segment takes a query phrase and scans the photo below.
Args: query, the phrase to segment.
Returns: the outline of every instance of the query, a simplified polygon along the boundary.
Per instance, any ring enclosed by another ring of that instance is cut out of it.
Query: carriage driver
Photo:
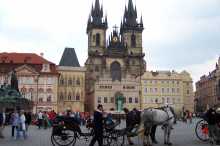
[[[131,131],[134,129],[135,125],[136,123],[137,125],[134,114],[135,110],[131,111],[130,111],[126,108],[124,108],[123,111],[125,112],[126,116],[126,128],[127,132],[129,132],[129,133],[127,136],[127,138],[129,145],[134,145],[134,144],[131,139],[132,136],[130,135],[129,134],[133,132]]]
[[[97,107],[96,111],[94,111],[94,121],[93,119],[94,127],[94,135],[91,141],[89,146],[95,146],[93,145],[97,142],[95,141],[98,141],[99,146],[103,146],[103,107],[100,103]]]

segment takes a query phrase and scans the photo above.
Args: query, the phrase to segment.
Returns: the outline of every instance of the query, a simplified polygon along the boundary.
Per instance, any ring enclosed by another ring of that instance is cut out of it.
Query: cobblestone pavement
[[[36,127],[34,126],[30,126],[28,134],[28,138],[25,140],[22,139],[16,140],[10,137],[10,132],[11,128],[7,126],[4,130],[5,139],[0,139],[0,146],[52,146],[50,139],[51,131],[51,129],[43,130],[45,129],[40,129],[40,130]],[[192,124],[188,124],[180,122],[178,122],[175,126],[173,132],[172,130],[171,141],[173,142],[173,146],[209,146],[210,144],[206,142],[203,142],[197,139],[194,131],[195,125],[198,120],[194,120]],[[154,146],[162,146],[163,144],[163,132],[159,126],[157,129],[156,136],[157,139],[159,143]],[[83,139],[76,141],[76,146],[85,146],[89,145],[89,141],[87,142]],[[135,146],[139,146],[142,145],[141,142],[140,138],[137,137],[133,139],[135,144]]]

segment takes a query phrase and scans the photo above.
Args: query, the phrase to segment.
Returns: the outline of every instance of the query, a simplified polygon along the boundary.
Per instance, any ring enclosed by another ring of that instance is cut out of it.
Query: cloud
[[[215,57],[209,60],[207,60],[203,62],[202,62],[199,64],[194,64],[180,68],[179,70],[184,70],[188,69],[187,70],[191,75],[193,79],[194,83],[198,81],[199,80],[201,76],[206,75],[207,75],[215,69],[215,66],[218,61],[219,56],[215,56]]]
[[[146,59],[149,68],[168,69],[184,68],[186,70],[193,68],[192,66],[202,65],[219,55],[220,29],[220,17],[219,0],[158,0],[134,0],[137,6],[139,19],[142,13],[145,29],[143,33],[143,44],[144,50],[147,56]],[[94,4],[94,0],[82,0],[78,1],[70,0],[9,0],[0,0],[0,51],[25,52],[34,52],[38,53],[43,52],[46,58],[58,64],[62,53],[65,47],[74,47],[78,56],[80,64],[83,65],[87,57],[87,42],[86,25],[92,3]],[[112,26],[116,24],[119,26],[124,12],[124,8],[129,0],[102,0],[104,8],[104,13],[108,15],[109,28],[107,34],[112,31]],[[196,75],[198,79],[199,74]]]

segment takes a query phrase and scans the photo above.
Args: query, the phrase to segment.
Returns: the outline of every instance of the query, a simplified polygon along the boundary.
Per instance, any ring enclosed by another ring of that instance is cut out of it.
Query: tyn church
[[[87,25],[88,45],[88,57],[85,64],[87,70],[86,73],[86,98],[85,105],[86,111],[93,111],[98,104],[102,104],[106,110],[114,110],[121,111],[124,106],[130,109],[134,108],[141,109],[141,75],[145,72],[146,68],[146,63],[144,59],[145,54],[143,53],[142,40],[142,33],[144,29],[142,17],[140,17],[140,20],[137,20],[137,10],[135,5],[134,7],[132,0],[129,0],[127,6],[125,6],[124,15],[118,30],[115,26],[109,37],[106,36],[106,32],[108,28],[108,23],[107,16],[103,17],[103,6],[100,6],[99,0],[96,0],[94,5],[92,7],[91,12],[89,16]]]

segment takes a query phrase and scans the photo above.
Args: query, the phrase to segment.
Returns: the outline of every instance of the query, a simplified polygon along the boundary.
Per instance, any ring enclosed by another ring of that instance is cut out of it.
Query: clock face
[[[118,38],[117,37],[113,37],[113,41],[116,42],[118,41]]]

